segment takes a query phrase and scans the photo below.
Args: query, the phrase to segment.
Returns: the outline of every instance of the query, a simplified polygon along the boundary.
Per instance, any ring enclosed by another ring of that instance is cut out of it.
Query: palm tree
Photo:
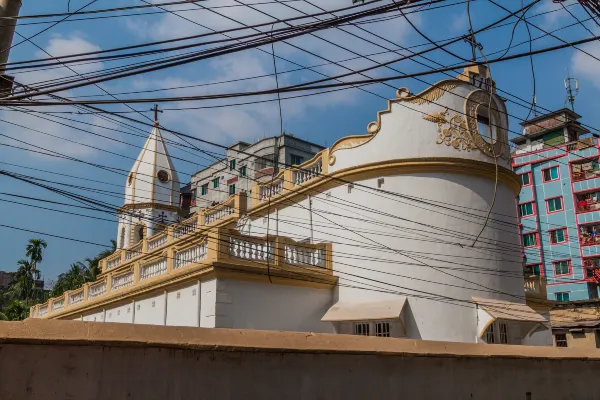
[[[26,248],[26,254],[30,259],[33,265],[33,268],[36,269],[37,268],[37,264],[42,262],[43,258],[43,249],[47,248],[47,243],[42,239],[30,239],[28,244]]]
[[[36,285],[36,280],[39,280],[40,276],[40,271],[35,268],[35,264],[28,260],[22,259],[18,261],[18,269],[15,276],[15,282],[10,286],[9,293],[10,297],[14,300],[25,300],[25,307],[29,307],[29,302],[33,295],[39,295],[40,290]]]

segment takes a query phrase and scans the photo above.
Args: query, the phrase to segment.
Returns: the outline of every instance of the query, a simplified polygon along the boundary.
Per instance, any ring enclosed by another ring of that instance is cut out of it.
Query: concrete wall
[[[280,330],[311,332],[334,333],[333,324],[320,321],[323,316],[332,305],[332,290],[292,286],[277,285],[227,279],[219,279],[216,302],[217,312],[217,327],[244,329]]]
[[[556,347],[556,333],[565,334],[567,339],[567,347],[570,348],[591,349],[595,349],[600,348],[600,339],[599,335],[596,330],[588,329],[582,329],[581,331],[577,331],[557,330],[554,336],[554,344]]]
[[[4,400],[105,399],[171,399],[209,398],[214,399],[380,399],[525,399],[600,399],[600,391],[592,384],[600,372],[600,351],[594,350],[452,343],[337,335],[215,329],[163,327],[117,324],[82,323],[64,321],[27,321],[23,323],[0,322],[0,398]]]

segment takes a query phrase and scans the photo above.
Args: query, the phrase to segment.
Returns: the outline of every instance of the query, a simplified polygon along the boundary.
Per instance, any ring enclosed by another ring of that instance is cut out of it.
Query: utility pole
[[[14,77],[5,75],[5,65],[8,61],[9,56],[17,21],[16,17],[18,17],[22,2],[21,0],[0,0],[0,85],[0,97],[7,97],[12,91]]]

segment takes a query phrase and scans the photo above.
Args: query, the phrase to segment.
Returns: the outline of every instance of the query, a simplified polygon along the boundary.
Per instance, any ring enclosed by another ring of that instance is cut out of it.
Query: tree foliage
[[[17,269],[14,281],[5,293],[0,293],[0,321],[5,320],[18,321],[28,317],[30,306],[37,303],[42,297],[43,289],[37,286],[36,281],[40,280],[41,272],[38,266],[42,263],[47,243],[42,239],[29,239],[25,253],[27,259],[22,259],[17,262]],[[85,282],[94,282],[101,271],[99,265],[100,260],[112,254],[116,249],[116,241],[111,240],[112,248],[102,251],[94,257],[72,263],[67,271],[59,275],[50,293],[50,297],[58,297],[66,291],[80,288]]]

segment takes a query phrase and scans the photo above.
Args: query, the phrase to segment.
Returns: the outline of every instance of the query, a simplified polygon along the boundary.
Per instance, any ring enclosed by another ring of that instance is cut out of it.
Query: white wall
[[[202,281],[200,288],[201,296],[200,319],[200,327],[216,327],[216,309],[215,305],[217,292],[217,279],[209,279],[211,280]]]
[[[165,321],[165,294],[161,293],[151,297],[135,301],[135,324],[160,325],[164,325]]]
[[[216,326],[220,328],[228,328],[314,332],[334,333],[333,324],[319,321],[332,304],[332,290],[311,288],[225,279],[219,279],[216,303]]]
[[[106,313],[105,322],[124,323],[132,323],[133,321],[134,306],[133,302],[132,302],[116,307],[110,308],[106,308]]]
[[[83,321],[94,322],[104,322],[104,312],[105,311],[101,310],[100,311],[90,314],[86,315],[81,318]],[[75,318],[78,319],[80,318]]]
[[[269,232],[301,240],[311,236],[311,219],[314,242],[332,242],[334,273],[341,279],[335,297],[344,302],[362,302],[388,299],[400,295],[408,295],[407,332],[409,338],[433,340],[476,342],[477,316],[471,297],[493,298],[520,303],[524,302],[523,282],[517,230],[514,226],[490,221],[475,247],[471,247],[493,198],[494,180],[472,176],[436,172],[384,176],[383,190],[423,199],[432,199],[456,205],[469,204],[468,213],[480,215],[480,218],[396,196],[380,194],[358,186],[379,187],[376,178],[359,181],[349,194],[347,184],[321,194],[313,193],[311,206],[307,198],[271,213]],[[514,194],[503,184],[499,183],[492,218],[514,224],[516,220],[510,216],[515,214]],[[261,217],[248,223],[250,234],[262,237],[266,234],[265,218]]]
[[[167,325],[172,326],[198,326],[199,304],[200,293],[199,292],[200,286],[198,281],[175,290],[167,291]]]

